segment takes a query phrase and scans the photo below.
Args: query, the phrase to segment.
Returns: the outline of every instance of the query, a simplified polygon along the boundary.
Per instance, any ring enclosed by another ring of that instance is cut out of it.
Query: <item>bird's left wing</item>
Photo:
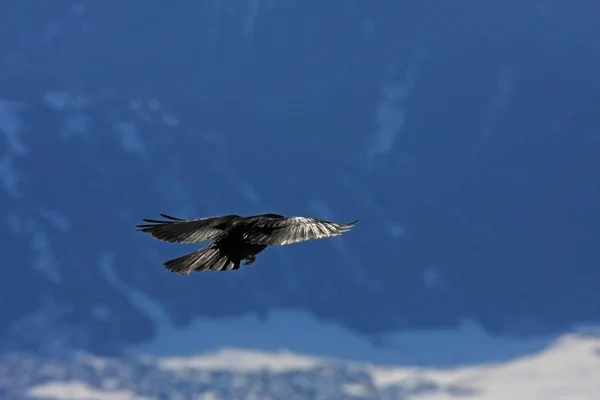
[[[144,219],[148,224],[137,225],[138,231],[150,234],[156,239],[168,242],[189,243],[197,243],[213,239],[221,234],[231,221],[240,217],[237,215],[227,215],[214,217],[186,220],[173,217],[165,214],[160,215],[166,219],[161,221],[161,220]]]
[[[337,223],[309,217],[288,217],[279,219],[258,219],[252,222],[245,236],[246,240],[251,243],[261,245],[284,245],[316,239],[325,238],[339,235],[350,230],[359,220],[348,223]]]

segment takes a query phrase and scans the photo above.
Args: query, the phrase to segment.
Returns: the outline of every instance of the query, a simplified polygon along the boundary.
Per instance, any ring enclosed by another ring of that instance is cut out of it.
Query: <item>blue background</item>
[[[600,321],[599,195],[600,191],[600,49],[598,45],[600,9],[593,1],[422,1],[418,2],[302,1],[257,2],[139,1],[97,2],[44,1],[8,2],[0,7],[0,228],[3,278],[0,282],[0,337],[3,348],[54,352],[47,344],[59,337],[62,345],[111,355],[153,338],[157,325],[126,293],[137,290],[158,301],[177,327],[185,327],[196,317],[224,318],[251,315],[266,318],[274,311],[302,311],[370,338],[389,332],[458,327],[462,320],[473,320],[494,336],[558,335],[578,324]],[[247,215],[267,212],[361,221],[353,231],[330,242],[320,241],[264,251],[254,266],[232,273],[194,274],[184,278],[166,272],[160,263],[194,249],[187,246],[162,244],[134,231],[139,219],[156,217],[160,212],[186,218],[235,213]]]

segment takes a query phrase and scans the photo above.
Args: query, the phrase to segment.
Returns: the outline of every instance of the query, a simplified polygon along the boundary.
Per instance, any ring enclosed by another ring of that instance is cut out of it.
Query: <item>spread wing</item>
[[[158,220],[144,219],[148,224],[137,225],[138,231],[150,234],[156,239],[168,242],[189,243],[197,243],[212,239],[222,234],[223,230],[228,227],[231,222],[240,217],[237,215],[230,215],[188,220],[176,218],[165,214],[159,214],[166,219],[162,221]]]
[[[304,217],[286,217],[288,218],[271,219],[269,218],[259,219],[253,222],[245,235],[246,240],[251,243],[259,245],[284,245],[316,239],[325,238],[339,235],[350,230],[359,220],[348,223],[337,223],[314,218]]]

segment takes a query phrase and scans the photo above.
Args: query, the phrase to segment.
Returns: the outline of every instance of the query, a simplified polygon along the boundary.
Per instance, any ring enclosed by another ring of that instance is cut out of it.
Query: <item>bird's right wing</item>
[[[162,241],[184,243],[197,243],[213,239],[221,234],[224,229],[228,227],[230,222],[238,218],[238,215],[228,215],[213,217],[187,220],[177,218],[163,214],[159,214],[166,219],[162,220],[142,219],[149,224],[137,225],[138,231],[150,234],[155,238]]]

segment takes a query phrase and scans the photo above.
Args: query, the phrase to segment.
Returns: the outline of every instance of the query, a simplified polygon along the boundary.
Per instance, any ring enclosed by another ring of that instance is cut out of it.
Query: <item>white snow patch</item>
[[[109,367],[109,362],[104,358],[100,357],[87,353],[78,353],[79,360],[85,363],[98,371],[102,371]]]
[[[186,369],[213,370],[231,370],[239,372],[251,372],[261,370],[276,373],[311,369],[316,367],[323,362],[313,357],[304,356],[285,351],[273,353],[269,352],[231,348],[224,348],[220,350],[209,354],[192,357],[169,357],[158,359],[157,364],[161,369],[175,371]]]
[[[198,400],[223,400],[225,399],[221,397],[216,394],[217,393],[211,392],[205,392],[203,393],[198,395]]]
[[[120,390],[110,391],[98,389],[91,386],[84,382],[74,380],[63,382],[51,382],[45,383],[35,386],[28,390],[27,395],[34,398],[43,399],[70,400],[150,400],[150,398],[143,396],[139,396],[130,391],[124,390]]]
[[[356,383],[347,383],[342,385],[342,389],[345,393],[346,395],[354,397],[367,397],[369,394],[369,389],[367,388],[363,385]]]
[[[600,399],[600,358],[595,352],[600,346],[600,337],[588,337],[574,333],[563,336],[554,342],[550,347],[533,354],[518,357],[513,360],[485,365],[477,365],[447,369],[433,368],[371,367],[370,372],[377,386],[388,386],[418,380],[427,380],[435,385],[461,387],[470,389],[469,395],[464,397],[474,400],[519,400],[542,399],[548,400],[557,399]],[[418,398],[422,400],[445,400],[456,399],[457,395],[446,391],[420,394]]]

